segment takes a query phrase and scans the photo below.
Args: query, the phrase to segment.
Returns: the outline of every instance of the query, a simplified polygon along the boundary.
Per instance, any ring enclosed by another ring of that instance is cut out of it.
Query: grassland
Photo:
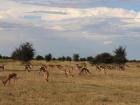
[[[40,76],[37,70],[39,69],[39,65],[40,65],[46,62],[42,61],[34,61],[31,63],[35,66],[33,66],[33,71],[29,73],[24,71],[24,67],[22,63],[9,60],[10,61],[0,61],[0,64],[5,64],[6,66],[6,70],[0,72],[0,80],[4,79],[6,75],[10,73],[15,72],[18,74],[18,79],[15,85],[14,83],[8,84],[5,88],[0,82],[0,105],[140,105],[140,68],[136,66],[139,64],[135,63],[128,63],[129,67],[127,67],[126,71],[122,71],[110,70],[106,76],[103,72],[96,71],[94,66],[88,65],[88,67],[92,73],[91,75],[83,76],[79,76],[75,69],[74,77],[66,77],[63,72],[55,68],[49,70],[50,72],[50,78],[49,82],[46,82],[43,77],[44,76]],[[53,64],[66,64],[73,65],[76,63],[72,62],[50,62]]]

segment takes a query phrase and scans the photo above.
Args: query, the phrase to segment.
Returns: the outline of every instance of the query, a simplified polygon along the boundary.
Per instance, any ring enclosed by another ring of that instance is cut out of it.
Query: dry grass
[[[117,71],[113,70],[108,72],[109,73],[105,76],[102,72],[96,71],[94,65],[93,67],[89,65],[88,66],[92,73],[92,75],[84,76],[79,76],[75,71],[75,76],[73,77],[68,77],[70,78],[65,77],[63,72],[55,68],[50,70],[50,81],[46,82],[43,77],[39,75],[38,71],[39,65],[44,63],[46,62],[40,61],[41,62],[34,61],[32,62],[34,66],[33,69],[34,71],[30,72],[30,73],[23,71],[24,67],[22,63],[19,62],[7,61],[2,62],[2,60],[0,64],[6,64],[6,71],[2,72],[0,72],[0,79],[3,79],[5,75],[12,72],[16,72],[17,73],[19,78],[16,83],[16,84],[11,83],[13,84],[7,85],[5,88],[0,82],[0,105],[140,105],[140,68],[136,66],[139,64],[134,63],[127,64],[130,66],[126,71]],[[75,63],[73,62],[64,62],[60,64],[73,64]],[[54,64],[61,62],[50,62]]]

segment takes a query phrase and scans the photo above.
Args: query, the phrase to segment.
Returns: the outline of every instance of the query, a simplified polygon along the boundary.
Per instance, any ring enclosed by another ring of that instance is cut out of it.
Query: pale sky
[[[62,56],[67,56],[67,55],[71,56],[75,53],[79,53],[82,57],[90,56],[94,56],[99,53],[106,52],[112,53],[113,50],[121,45],[127,48],[127,55],[129,59],[140,59],[140,53],[139,55],[140,49],[139,47],[140,43],[140,0],[0,0],[0,54],[9,56],[15,48],[19,46],[20,43],[25,42],[31,42],[36,50],[36,54],[44,55],[48,53],[52,53],[55,57]]]

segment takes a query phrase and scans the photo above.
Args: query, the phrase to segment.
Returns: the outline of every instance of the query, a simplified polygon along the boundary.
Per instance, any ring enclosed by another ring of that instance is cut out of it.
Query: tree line
[[[15,60],[19,60],[25,62],[27,62],[33,59],[40,60],[44,60],[49,61],[53,60],[66,61],[87,61],[91,63],[103,63],[107,64],[114,63],[121,63],[119,64],[126,63],[128,61],[126,57],[127,55],[126,50],[127,49],[121,46],[117,48],[113,51],[113,54],[111,54],[107,52],[102,53],[95,56],[96,57],[91,56],[87,57],[80,57],[80,55],[78,54],[73,54],[73,57],[67,56],[58,57],[58,58],[53,57],[51,53],[49,53],[44,56],[39,55],[35,56],[35,52],[36,53],[34,48],[32,44],[28,42],[24,42],[26,43],[22,43],[19,47],[15,49],[11,55],[11,57],[4,57],[0,55],[1,60],[2,59],[4,58],[8,59],[10,58]]]

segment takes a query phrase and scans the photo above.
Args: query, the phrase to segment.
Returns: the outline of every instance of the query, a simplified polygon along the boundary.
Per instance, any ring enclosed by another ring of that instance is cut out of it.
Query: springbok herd
[[[87,63],[80,63],[76,64],[70,65],[52,64],[46,64],[46,65],[44,64],[40,65],[39,69],[38,67],[39,73],[39,75],[43,75],[43,76],[48,83],[49,79],[49,70],[52,69],[56,68],[57,69],[61,71],[63,71],[63,72],[66,77],[70,76],[73,77],[74,75],[73,71],[76,70],[77,70],[79,75],[81,76],[82,75],[90,75],[91,73],[89,69],[88,67],[87,69]],[[95,64],[95,66],[96,70],[101,71],[103,71],[106,76],[108,70],[116,69],[122,71],[126,70],[125,69],[125,66],[128,67],[128,65],[121,64],[119,65],[113,66],[115,65],[107,64]],[[15,80],[13,81],[15,82],[17,78],[17,74],[15,73],[11,73],[3,80],[2,81],[2,82],[5,87],[8,81],[10,83],[11,80]],[[32,71],[33,67],[33,65],[29,64],[25,64],[24,67],[25,71],[30,72]],[[5,71],[5,65],[0,65],[0,70]]]

